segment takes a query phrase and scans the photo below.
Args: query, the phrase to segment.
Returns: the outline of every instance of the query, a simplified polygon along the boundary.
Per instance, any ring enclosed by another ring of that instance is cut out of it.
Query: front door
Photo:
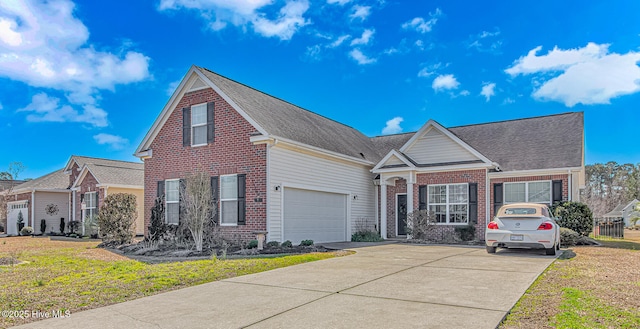
[[[397,235],[406,235],[406,231],[407,223],[406,224],[407,216],[407,195],[397,195],[397,207],[396,211],[397,215]]]

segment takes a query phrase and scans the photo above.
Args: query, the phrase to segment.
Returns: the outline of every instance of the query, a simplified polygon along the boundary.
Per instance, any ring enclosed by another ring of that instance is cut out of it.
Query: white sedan
[[[520,248],[545,249],[546,255],[555,255],[556,251],[560,249],[560,229],[548,207],[542,204],[526,203],[503,205],[498,211],[493,221],[489,222],[485,233],[486,249],[488,253],[495,253],[498,247],[505,248]]]

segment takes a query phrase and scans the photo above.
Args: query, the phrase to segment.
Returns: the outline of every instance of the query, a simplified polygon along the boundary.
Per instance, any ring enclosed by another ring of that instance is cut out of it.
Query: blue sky
[[[492,1],[292,0],[166,0],[138,1],[4,0],[0,2],[0,140],[5,141],[0,156],[0,172],[13,161],[20,161],[28,168],[21,176],[34,178],[62,167],[72,154],[136,161],[132,154],[190,66],[196,64],[353,127],[370,136],[418,130],[429,118],[447,127],[575,111],[585,112],[586,164],[610,161],[640,163],[637,134],[640,115],[640,1],[631,0],[608,3],[601,1]]]

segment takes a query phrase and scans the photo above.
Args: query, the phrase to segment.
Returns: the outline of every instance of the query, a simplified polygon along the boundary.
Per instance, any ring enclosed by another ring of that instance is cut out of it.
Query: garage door
[[[5,230],[8,235],[18,235],[18,227],[17,222],[20,215],[18,214],[22,213],[23,220],[24,226],[28,226],[29,213],[28,204],[26,201],[21,201],[17,202],[12,202],[8,203],[7,208],[7,226]]]
[[[284,240],[290,240],[294,243],[299,243],[301,240],[310,239],[316,242],[329,242],[346,241],[347,213],[347,195],[343,194],[333,193],[292,188],[284,188]]]

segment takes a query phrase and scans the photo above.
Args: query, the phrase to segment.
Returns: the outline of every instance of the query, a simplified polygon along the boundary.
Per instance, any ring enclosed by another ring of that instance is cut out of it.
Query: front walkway
[[[53,319],[28,324],[20,328],[242,328],[395,328],[495,328],[530,285],[555,258],[532,252],[518,253],[505,250],[491,256],[484,249],[443,246],[419,246],[403,244],[387,244],[356,249],[357,254],[298,265],[196,286],[97,309],[76,313],[65,319]]]

